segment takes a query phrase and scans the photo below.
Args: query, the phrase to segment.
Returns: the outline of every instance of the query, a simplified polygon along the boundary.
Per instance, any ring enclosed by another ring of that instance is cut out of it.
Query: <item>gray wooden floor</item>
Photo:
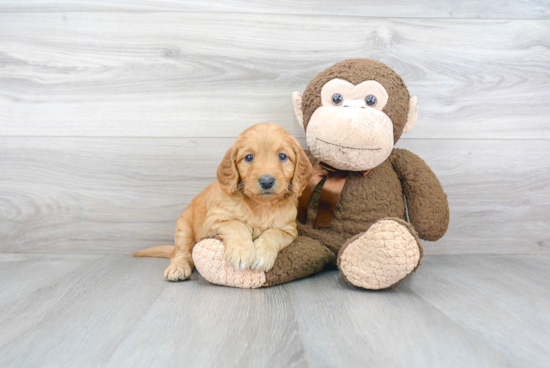
[[[163,280],[162,273],[168,261],[163,259],[137,259],[122,255],[0,254],[0,367],[78,367],[101,366],[161,367],[166,366],[204,367],[367,367],[397,367],[401,366],[458,367],[511,366],[548,367],[550,359],[550,257],[530,255],[497,256],[465,255],[427,256],[418,272],[392,290],[373,292],[357,289],[346,283],[337,271],[327,271],[314,277],[267,289],[243,290],[210,285],[195,272],[189,282],[170,283]]]

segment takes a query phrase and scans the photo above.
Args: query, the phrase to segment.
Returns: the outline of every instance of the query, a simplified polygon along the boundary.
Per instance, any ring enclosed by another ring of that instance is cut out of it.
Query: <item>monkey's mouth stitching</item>
[[[381,150],[381,148],[358,148],[346,146],[341,145],[328,142],[324,140],[317,138],[315,139],[326,144],[327,144],[336,146],[349,149],[358,150],[365,150],[374,151]]]

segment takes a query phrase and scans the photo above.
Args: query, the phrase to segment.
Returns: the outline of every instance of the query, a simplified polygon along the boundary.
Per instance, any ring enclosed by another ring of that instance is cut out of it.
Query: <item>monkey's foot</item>
[[[238,270],[230,266],[225,259],[225,247],[221,240],[214,238],[210,238],[199,241],[194,247],[192,255],[195,266],[200,274],[208,281],[214,284],[242,288],[258,288],[265,284],[266,280],[265,272],[261,271],[256,271],[248,269],[242,270]]]
[[[418,268],[423,252],[419,239],[411,225],[399,219],[382,219],[371,226],[368,231],[348,240],[342,247],[338,259],[338,265],[341,272],[347,281],[358,287],[375,290],[392,287]]]
[[[310,238],[300,236],[291,244],[279,252],[272,269],[267,272],[247,269],[243,270],[238,270],[230,266],[225,260],[225,246],[221,241],[215,238],[205,239],[197,243],[194,247],[192,255],[197,270],[206,280],[214,284],[242,288],[255,288],[272,286],[306,277],[321,271],[326,264],[335,260],[336,255],[318,241]]]

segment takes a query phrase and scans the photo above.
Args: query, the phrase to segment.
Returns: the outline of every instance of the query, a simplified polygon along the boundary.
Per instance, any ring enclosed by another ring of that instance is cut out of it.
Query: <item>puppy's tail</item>
[[[170,257],[175,249],[175,246],[171,245],[164,245],[160,246],[153,247],[143,250],[142,250],[132,254],[135,257],[151,257],[166,258],[170,258]]]

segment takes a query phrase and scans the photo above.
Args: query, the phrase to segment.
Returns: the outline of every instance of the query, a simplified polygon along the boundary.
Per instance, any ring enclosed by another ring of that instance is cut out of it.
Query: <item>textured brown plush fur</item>
[[[335,254],[325,247],[319,241],[309,238],[299,236],[293,243],[279,253],[272,269],[266,273],[266,283],[262,286],[266,287],[292,281],[298,279],[303,278],[321,271],[327,263],[334,262],[336,258]]]
[[[317,212],[320,193],[320,184],[313,192],[308,210],[308,219],[306,224],[298,223],[299,234],[318,240],[334,252],[338,253],[341,247],[349,238],[366,231],[373,223],[382,218],[389,217],[406,220],[405,204],[402,196],[405,191],[410,220],[421,239],[434,241],[442,237],[448,227],[449,217],[447,198],[438,180],[423,160],[409,151],[402,149],[394,149],[389,158],[364,177],[360,173],[352,172],[347,180],[334,213],[331,227],[316,229],[313,226]],[[311,157],[308,151],[308,157],[315,163]]]
[[[398,176],[390,162],[386,161],[374,169],[365,178],[361,173],[351,172],[343,189],[333,215],[331,227],[315,229],[313,226],[318,209],[321,184],[313,192],[308,210],[308,219],[306,224],[298,223],[299,235],[308,236],[318,240],[337,254],[343,243],[357,234],[365,232],[377,220],[386,217],[392,217],[406,220],[402,186]]]
[[[365,178],[358,172],[351,172],[334,213],[330,228],[314,229],[313,224],[317,212],[321,185],[317,187],[312,196],[308,210],[308,224],[298,224],[299,234],[317,239],[334,252],[338,253],[342,245],[350,238],[365,231],[376,221],[386,216],[406,220],[404,193],[407,199],[410,220],[421,239],[434,241],[442,237],[448,227],[449,217],[447,198],[437,178],[424,161],[414,154],[404,149],[394,149],[389,158],[370,172]],[[314,111],[321,106],[321,90],[324,84],[335,78],[342,79],[354,84],[358,84],[366,80],[376,80],[385,87],[389,95],[389,100],[383,110],[392,120],[394,127],[394,142],[398,142],[407,121],[410,95],[402,79],[391,68],[380,62],[368,59],[350,59],[338,63],[319,73],[308,85],[303,95],[302,105],[305,130]],[[308,151],[308,156],[314,166],[319,162]]]
[[[408,90],[400,76],[395,73],[391,68],[380,62],[369,59],[350,59],[337,63],[321,72],[309,83],[304,92],[302,99],[302,103],[304,126],[306,130],[310,119],[315,110],[321,106],[321,90],[325,83],[333,79],[338,78],[349,82],[356,85],[367,80],[374,80],[382,84],[385,88],[389,95],[389,99],[383,110],[392,120],[394,127],[394,144],[398,141],[402,133],[407,120],[410,96]]]

